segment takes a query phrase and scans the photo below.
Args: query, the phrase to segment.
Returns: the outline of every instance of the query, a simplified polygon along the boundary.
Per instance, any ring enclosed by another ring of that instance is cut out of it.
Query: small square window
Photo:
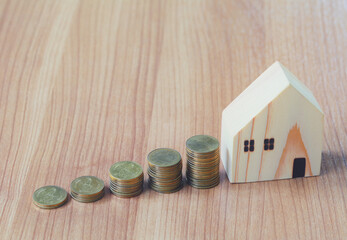
[[[252,140],[248,141],[250,140],[245,140],[244,143],[244,152],[248,152],[249,151],[253,152],[254,150],[254,146],[255,142],[252,138]]]
[[[274,148],[274,138],[270,138],[272,139],[264,139],[264,148],[265,152],[267,150],[273,150]]]

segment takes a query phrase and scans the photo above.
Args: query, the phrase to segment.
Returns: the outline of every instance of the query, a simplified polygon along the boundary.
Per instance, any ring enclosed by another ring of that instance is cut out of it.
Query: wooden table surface
[[[1,180],[0,203],[0,239],[242,239],[347,239],[347,31],[347,1],[276,1],[171,1],[153,0],[149,1],[15,0],[1,0],[0,5],[0,174]],[[311,89],[325,113],[325,125],[321,177],[245,184],[230,184],[221,164],[221,184],[212,190],[197,190],[187,186],[177,193],[168,195],[155,193],[146,186],[143,194],[134,199],[120,199],[108,193],[102,200],[91,204],[84,204],[71,200],[61,208],[54,210],[41,210],[32,205],[32,195],[35,189],[45,185],[57,185],[69,190],[70,181],[79,176],[92,175],[100,177],[108,184],[108,169],[114,162],[125,160],[137,161],[146,169],[146,155],[155,148],[168,147],[176,149],[184,156],[186,139],[195,134],[208,134],[220,138],[221,114],[223,109],[275,60],[279,60]]]

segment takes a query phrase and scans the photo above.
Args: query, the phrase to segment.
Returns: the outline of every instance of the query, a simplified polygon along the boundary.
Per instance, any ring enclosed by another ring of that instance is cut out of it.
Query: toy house
[[[276,62],[263,73],[224,110],[222,116],[221,149],[221,158],[229,179],[233,183],[250,182],[313,176],[320,174],[324,115],[318,103],[309,89],[305,86],[287,69],[280,62]]]

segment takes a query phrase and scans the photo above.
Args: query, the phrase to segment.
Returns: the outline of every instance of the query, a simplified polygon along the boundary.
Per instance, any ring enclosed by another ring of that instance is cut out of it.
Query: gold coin
[[[205,135],[197,135],[190,138],[186,141],[187,152],[190,151],[195,153],[202,154],[210,153],[216,151],[219,147],[219,143],[217,139],[211,136]]]
[[[143,171],[141,166],[138,163],[129,161],[122,161],[116,163],[112,165],[109,172],[110,172],[110,176],[113,180],[128,181],[141,177],[142,174],[143,176]]]
[[[160,167],[161,168],[165,168],[173,166],[175,166],[181,162],[181,155],[175,150],[167,148],[160,148],[154,150],[148,154],[148,163],[154,166]]]
[[[67,202],[68,197],[67,192],[63,189],[57,186],[45,186],[36,190],[33,195],[33,203],[37,206],[44,209],[50,209],[57,208],[63,205]]]
[[[104,182],[100,179],[96,177],[92,176],[81,176],[72,181],[71,186],[70,184],[71,191],[76,193],[80,195],[83,195],[88,196],[97,194],[101,192],[104,188]]]

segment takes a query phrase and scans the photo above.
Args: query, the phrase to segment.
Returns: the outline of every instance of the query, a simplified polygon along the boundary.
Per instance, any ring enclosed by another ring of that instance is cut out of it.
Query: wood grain
[[[0,239],[9,239],[346,239],[347,233],[347,127],[347,6],[344,0],[328,1],[235,1],[119,1],[69,0],[52,1],[38,0],[0,0],[0,181]],[[205,191],[184,187],[179,193],[162,195],[148,189],[139,197],[129,200],[119,199],[108,194],[99,202],[86,204],[70,201],[62,208],[50,211],[37,209],[31,202],[32,193],[38,187],[49,184],[59,185],[68,190],[70,182],[76,177],[84,175],[95,175],[107,181],[107,172],[112,163],[122,160],[133,160],[146,167],[146,154],[156,147],[172,147],[184,155],[186,138],[196,134],[210,134],[220,139],[221,111],[247,86],[275,60],[279,60],[312,90],[326,115],[321,176],[313,178],[231,185],[221,165],[221,184],[214,189]]]

